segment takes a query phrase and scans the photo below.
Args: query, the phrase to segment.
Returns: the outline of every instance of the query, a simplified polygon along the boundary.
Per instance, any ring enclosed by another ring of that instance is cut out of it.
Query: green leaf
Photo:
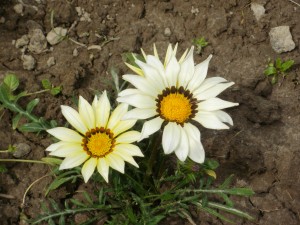
[[[123,62],[127,63],[138,68],[140,68],[135,62],[136,59],[141,60],[139,61],[145,62],[145,60],[143,56],[138,54],[132,53],[124,53],[123,52],[122,57]]]
[[[24,91],[20,93],[15,96],[11,96],[13,97],[9,98],[15,102],[17,102],[19,98],[20,99],[22,97],[26,96],[27,95],[27,91]]]
[[[31,113],[35,106],[39,103],[39,99],[37,98],[32,100],[27,104],[26,111],[30,114]]]
[[[277,74],[277,71],[275,67],[267,67],[267,68],[264,72],[265,75],[268,76],[272,75]]]
[[[55,87],[50,90],[51,95],[55,96],[56,95],[60,93],[62,88],[59,86],[57,87]]]
[[[6,165],[0,164],[0,173],[3,173],[8,171],[6,167],[4,166]]]
[[[271,84],[276,84],[278,80],[278,76],[273,76],[271,80]]]
[[[83,193],[83,194],[87,201],[90,205],[93,205],[93,202],[91,198],[85,190]]]
[[[225,205],[217,203],[211,202],[209,202],[209,206],[214,208],[218,208],[217,209],[225,211],[238,216],[251,220],[255,219],[254,218],[248,214],[232,207]]]
[[[22,114],[17,114],[12,120],[12,128],[15,130],[17,127],[19,122],[22,117]]]
[[[224,189],[229,187],[231,183],[234,176],[232,173],[228,178],[226,178],[224,182],[219,186],[220,189]]]
[[[44,89],[48,89],[47,90],[52,88],[52,86],[51,82],[47,79],[43,79],[42,81],[42,85]]]
[[[219,165],[218,161],[211,159],[206,159],[205,162],[206,167],[207,165],[207,169],[214,170],[218,168],[219,166]]]
[[[224,190],[227,194],[236,195],[246,196],[250,196],[256,193],[251,189],[249,188],[232,188],[230,189]]]
[[[27,123],[18,128],[21,132],[37,132],[44,131],[45,129],[41,124],[36,122],[31,122],[33,123]]]
[[[220,193],[220,195],[224,200],[225,201],[227,206],[232,207],[234,206],[234,204],[226,194],[222,193]]]
[[[62,162],[62,160],[58,158],[50,157],[45,157],[41,159],[43,161],[52,165],[60,165]]]
[[[69,177],[66,177],[59,179],[56,178],[49,186],[46,191],[45,194],[45,196],[47,196],[49,192],[56,189],[65,183],[73,179],[73,176]]]
[[[294,62],[294,60],[289,60],[285,62],[284,62],[281,67],[281,71],[284,72],[291,68],[293,66]]]
[[[215,210],[207,207],[204,207],[200,204],[202,203],[195,204],[198,206],[198,207],[204,211],[205,211],[210,214],[217,217],[222,220],[232,224],[233,224],[235,223],[231,220],[230,220],[221,214],[219,213]]]
[[[275,67],[280,70],[281,70],[282,64],[281,58],[277,58],[275,63]]]
[[[81,202],[76,199],[70,199],[70,200],[73,204],[78,206],[81,207],[88,207],[83,203]]]
[[[4,78],[4,81],[3,81],[8,87],[11,91],[12,91],[16,90],[19,85],[19,80],[15,74],[8,73]]]
[[[65,225],[65,219],[64,215],[61,215],[59,219],[59,220],[58,224],[61,225]]]
[[[9,100],[10,92],[8,86],[6,84],[2,83],[0,86],[0,103],[1,101],[4,105],[4,106],[8,105],[6,104],[9,103],[10,99]]]

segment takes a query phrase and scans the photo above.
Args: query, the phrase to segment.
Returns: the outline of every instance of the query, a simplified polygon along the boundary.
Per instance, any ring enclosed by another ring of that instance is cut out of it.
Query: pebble
[[[22,37],[16,40],[15,45],[16,48],[21,48],[29,43],[29,39],[28,35],[23,35]]]
[[[30,55],[24,55],[22,56],[23,64],[23,68],[26,70],[32,70],[34,69],[36,64],[36,60]]]
[[[50,67],[56,64],[55,58],[54,57],[50,57],[47,61],[47,66]]]
[[[164,33],[164,35],[168,37],[171,36],[171,32],[170,28],[166,27],[168,28],[165,28]]]
[[[259,21],[265,13],[265,9],[263,5],[253,2],[251,4],[251,10],[252,10],[255,17],[257,21]]]
[[[18,4],[17,4],[13,7],[15,12],[18,14],[23,15],[24,6],[20,3]]]
[[[47,42],[45,37],[42,31],[43,30],[37,29],[33,29],[35,30],[30,31],[29,36],[30,36],[30,40],[28,48],[31,52],[38,54],[39,54],[44,51],[47,47]]]
[[[73,51],[73,56],[76,57],[79,55],[78,49],[76,47]]]
[[[0,23],[3,24],[5,23],[5,17],[0,17]]]
[[[295,48],[295,44],[292,38],[292,35],[291,35],[289,26],[279,26],[271,29],[269,33],[271,45],[275,52],[280,53],[287,52],[292,50]]]
[[[31,148],[28,144],[24,143],[17,143],[19,144],[14,144],[13,146],[15,149],[14,153],[13,151],[13,156],[16,158],[21,158],[28,154],[29,152],[30,154]]]
[[[66,35],[67,33],[67,29],[61,27],[57,27],[53,29],[48,33],[46,38],[49,44],[51,45],[55,45],[62,41]]]

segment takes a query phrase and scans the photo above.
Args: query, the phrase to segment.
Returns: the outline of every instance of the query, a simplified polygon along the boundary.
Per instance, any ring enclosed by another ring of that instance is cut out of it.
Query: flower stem
[[[37,160],[33,160],[17,159],[0,159],[0,162],[18,162],[31,163],[46,164],[52,165],[47,162]]]
[[[153,173],[153,167],[156,162],[159,155],[159,150],[160,150],[159,146],[161,142],[161,137],[162,137],[161,133],[154,138],[153,137],[153,141],[150,147],[149,148],[151,152],[147,166],[146,174],[144,182],[145,181],[146,183],[150,182],[150,179]]]
[[[10,152],[10,150],[0,150],[0,153],[6,153]]]

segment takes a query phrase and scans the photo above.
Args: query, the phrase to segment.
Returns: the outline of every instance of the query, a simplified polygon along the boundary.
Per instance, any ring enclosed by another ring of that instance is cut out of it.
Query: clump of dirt
[[[41,101],[35,113],[48,119],[57,119],[60,125],[65,123],[60,111],[60,104],[73,105],[72,97],[80,95],[91,100],[96,90],[101,91],[107,88],[112,96],[116,95],[109,84],[111,79],[109,72],[113,66],[119,69],[119,76],[129,71],[123,64],[121,54],[127,52],[140,52],[141,47],[149,54],[154,42],[162,58],[168,43],[179,43],[179,55],[191,46],[192,39],[204,36],[209,43],[200,54],[194,56],[196,63],[202,62],[210,53],[214,55],[207,76],[221,76],[237,84],[223,94],[223,99],[240,103],[239,107],[228,110],[234,121],[233,129],[223,131],[214,131],[201,129],[203,143],[208,157],[217,159],[221,164],[217,174],[220,182],[231,174],[236,174],[236,186],[251,186],[257,194],[249,199],[236,199],[238,205],[255,217],[255,222],[236,220],[238,224],[299,224],[300,198],[299,146],[300,122],[299,74],[300,52],[300,7],[290,1],[275,1],[263,0],[254,2],[260,4],[266,10],[258,22],[252,10],[250,2],[246,1],[180,0],[153,1],[79,0],[69,1],[33,0],[6,0],[0,2],[0,81],[8,71],[17,74],[21,81],[21,88],[31,92],[41,90],[41,79],[49,79],[54,85],[63,87],[62,94],[56,97],[46,94],[38,95]],[[22,205],[22,198],[27,187],[49,171],[48,166],[17,163],[7,163],[8,173],[0,173],[0,219],[3,224],[19,224],[22,210],[27,217],[36,217],[40,212],[40,203],[45,200],[44,193],[51,180],[50,176],[42,179],[34,185],[25,198],[25,205]],[[28,159],[39,159],[47,155],[44,150],[53,141],[45,134],[38,135],[20,132],[11,128],[12,113],[5,110],[1,112],[0,135],[0,149],[4,149],[11,144],[26,143],[32,150],[22,157]],[[295,65],[281,85],[273,85],[264,77],[263,72],[270,58],[272,60],[278,57],[295,60]],[[282,25],[289,26],[296,49],[279,55],[273,50],[269,40],[269,31],[273,28]],[[67,29],[67,38],[54,45],[45,42],[44,38],[51,31],[52,26]],[[193,219],[198,224],[221,224],[225,223],[202,213],[193,212]],[[58,202],[66,198],[69,192],[67,186],[55,191],[51,196]],[[28,34],[29,42],[24,44],[16,46],[16,41]],[[164,224],[183,224],[176,218],[168,218]],[[24,65],[24,55],[28,56],[35,63]],[[84,219],[86,215],[79,215],[75,218],[78,223]],[[32,39],[32,30],[38,30]],[[56,63],[47,64],[49,58]],[[76,185],[68,188],[76,189],[81,186]],[[4,159],[11,156],[0,154]],[[54,18],[51,22],[51,12]]]

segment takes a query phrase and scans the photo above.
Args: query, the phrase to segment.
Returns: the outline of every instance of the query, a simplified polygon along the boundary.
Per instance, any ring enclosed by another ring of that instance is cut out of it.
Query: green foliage
[[[134,61],[139,60],[143,62],[145,62],[145,60],[143,56],[139,54],[133,53],[123,53],[122,55],[122,59],[124,63],[127,63],[135,67],[139,68],[139,67],[136,63],[136,62]]]
[[[0,164],[0,173],[4,173],[8,171],[8,170],[4,164]]]
[[[279,75],[280,77],[281,75],[283,80],[284,79],[286,75],[286,71],[290,69],[293,65],[294,64],[294,60],[292,60],[282,61],[281,58],[277,58],[275,62],[276,63],[270,62],[268,65],[264,72],[264,73],[266,76],[270,76],[272,77],[271,82],[273,84],[277,83]]]
[[[17,128],[21,131],[26,132],[39,132],[56,126],[56,121],[46,121],[41,117],[39,118],[32,114],[32,112],[39,102],[38,98],[31,100],[27,105],[25,109],[24,109],[18,104],[18,100],[22,97],[32,95],[27,93],[27,91],[20,92],[19,94],[13,94],[17,89],[19,85],[19,80],[16,75],[10,73],[5,76],[3,81],[0,85],[0,102],[2,107],[16,113],[12,120],[12,125],[13,129]],[[28,122],[20,126],[19,127],[19,123],[22,118],[26,118]]]
[[[60,93],[61,93],[62,88],[60,87],[62,86],[55,86],[47,79],[43,79],[42,81],[42,85],[44,89],[45,90],[50,91],[50,94],[54,96]]]
[[[203,37],[199,38],[192,39],[194,40],[192,41],[194,46],[196,47],[196,52],[197,54],[201,54],[203,48],[207,46],[208,44],[208,42],[204,39],[206,38]]]

